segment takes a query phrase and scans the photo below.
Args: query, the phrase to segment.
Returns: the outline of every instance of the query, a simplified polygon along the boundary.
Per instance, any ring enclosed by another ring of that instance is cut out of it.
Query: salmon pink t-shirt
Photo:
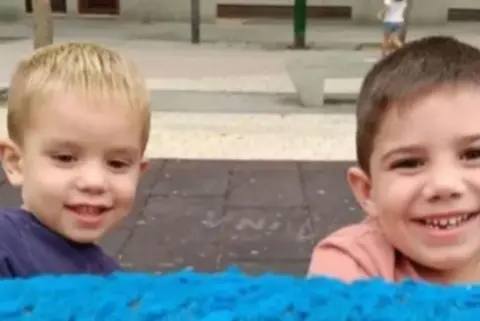
[[[390,282],[398,282],[405,278],[412,279],[418,279],[419,277],[410,261],[405,256],[400,253],[389,243],[376,223],[372,220],[367,220],[360,223],[345,227],[335,232],[319,242],[313,252],[309,268],[309,276],[320,275],[336,278],[348,282],[360,279],[373,278],[378,277]]]

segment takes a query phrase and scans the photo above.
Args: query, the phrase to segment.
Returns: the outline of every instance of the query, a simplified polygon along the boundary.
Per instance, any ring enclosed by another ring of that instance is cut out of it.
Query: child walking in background
[[[407,6],[407,0],[384,0],[384,5],[383,9],[379,12],[379,17],[383,22],[383,28],[384,30],[382,44],[381,48],[382,52],[382,56],[386,56],[395,50],[403,46],[403,42],[401,39],[401,34],[404,27],[405,17],[404,17]]]
[[[356,140],[358,165],[349,169],[347,174],[349,185],[367,217],[364,221],[341,229],[321,240],[314,250],[309,269],[309,275],[326,275],[348,281],[379,277],[394,283],[409,278],[444,284],[463,283],[479,283],[480,277],[480,52],[477,48],[449,37],[436,36],[410,42],[376,64],[366,76],[358,98],[356,116],[357,127]]]

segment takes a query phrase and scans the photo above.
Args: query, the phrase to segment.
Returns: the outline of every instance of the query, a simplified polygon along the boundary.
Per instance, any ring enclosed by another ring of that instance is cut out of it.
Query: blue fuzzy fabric
[[[468,286],[456,286],[446,287],[409,281],[399,284],[388,284],[380,280],[363,281],[348,285],[335,280],[324,278],[306,279],[274,274],[252,277],[233,271],[215,274],[203,274],[190,271],[184,271],[163,275],[137,274],[116,274],[107,278],[84,276],[39,277],[27,280],[6,280],[0,282],[0,321],[9,321],[179,321],[370,321],[459,321],[480,319],[480,287]]]

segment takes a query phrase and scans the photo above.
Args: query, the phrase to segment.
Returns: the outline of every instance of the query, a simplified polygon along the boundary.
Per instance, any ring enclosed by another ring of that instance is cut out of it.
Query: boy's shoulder
[[[21,209],[8,209],[0,211],[0,277],[28,277],[40,274],[89,273],[101,274],[114,272],[120,269],[118,263],[106,254],[96,244],[86,245],[75,244],[65,239],[58,234],[50,230],[39,221],[30,213]]]
[[[381,230],[374,221],[368,220],[362,222],[344,227],[332,233],[318,242],[313,252],[310,264],[310,274],[330,274],[343,279],[354,279],[362,277],[367,277],[382,276],[383,278],[393,280],[395,276],[395,250],[392,245],[388,242]],[[339,269],[338,264],[344,266]]]
[[[0,209],[0,222],[2,223],[11,224],[19,218],[18,213],[21,213],[22,211],[21,209],[15,208],[2,208],[4,209]]]
[[[18,237],[22,235],[21,230],[25,225],[27,218],[24,213],[21,209],[11,208],[13,209],[0,209],[0,249],[8,248],[12,245],[11,242],[15,243],[22,241]]]
[[[27,265],[31,263],[23,259],[25,252],[25,242],[28,242],[28,234],[26,239],[23,230],[28,227],[28,219],[22,210],[13,208],[14,209],[0,209],[0,277],[14,277],[16,274],[14,265]]]
[[[8,208],[6,209],[0,209],[0,249],[8,249],[10,252],[18,246],[29,246],[32,240],[39,241],[43,235],[51,234],[51,231],[37,220],[32,214],[20,208]]]
[[[342,228],[332,233],[318,243],[316,247],[329,247],[331,246],[340,248],[345,251],[357,253],[367,252],[370,254],[375,251],[375,254],[383,255],[390,254],[394,249],[386,239],[383,233],[374,220],[367,219],[359,223],[350,225]]]
[[[320,244],[324,243],[333,242],[339,242],[349,246],[354,245],[359,241],[365,239],[376,238],[380,237],[381,233],[376,224],[372,221],[367,219],[358,223],[353,224],[345,226],[331,233],[327,237],[320,241]]]
[[[365,278],[379,277],[388,281],[396,282],[406,278],[418,279],[419,275],[410,259],[397,250],[387,238],[380,227],[375,220],[368,219],[363,222],[347,226],[336,231],[329,235],[318,243],[313,252],[309,269],[309,273],[313,275],[318,274],[328,275],[348,281]]]

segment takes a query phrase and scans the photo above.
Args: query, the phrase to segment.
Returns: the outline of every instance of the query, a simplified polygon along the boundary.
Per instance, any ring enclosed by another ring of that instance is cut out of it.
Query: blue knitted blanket
[[[24,280],[6,280],[0,282],[0,321],[7,321],[166,321],[376,321],[448,321],[480,320],[480,287],[468,286],[456,286],[446,287],[410,281],[399,284],[388,284],[380,280],[363,281],[348,285],[335,280],[324,278],[306,279],[283,275],[269,274],[257,277],[248,276],[236,271],[230,271],[214,274],[203,274],[190,271],[184,271],[163,275],[137,274],[120,273],[106,278],[88,276],[47,276]]]

